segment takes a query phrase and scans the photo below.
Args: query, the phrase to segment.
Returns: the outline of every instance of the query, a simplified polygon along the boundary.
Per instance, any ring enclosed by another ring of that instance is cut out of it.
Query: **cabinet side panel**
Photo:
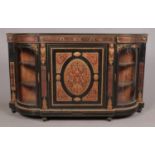
[[[15,65],[15,59],[16,55],[15,54],[14,45],[13,43],[9,43],[8,45],[9,51],[9,66],[10,80],[10,84],[11,98],[10,104],[13,104],[14,105],[16,101],[16,80],[15,76],[16,78],[15,72],[16,74]]]
[[[142,103],[143,105],[143,93],[144,81],[144,77],[145,63],[145,58],[146,44],[144,43],[142,44],[141,45],[139,51],[139,56],[138,71],[138,78],[137,93],[137,101],[138,103]]]

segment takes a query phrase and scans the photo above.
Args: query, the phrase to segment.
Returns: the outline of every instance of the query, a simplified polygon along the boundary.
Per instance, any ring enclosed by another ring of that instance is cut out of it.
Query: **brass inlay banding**
[[[31,48],[36,52],[38,50],[37,45],[38,44],[31,44]]]
[[[114,48],[114,44],[110,44],[109,47],[109,64],[112,65],[114,60],[114,50],[115,52]]]
[[[45,110],[47,109],[47,102],[45,97],[44,96],[42,103],[42,109]]]
[[[58,108],[54,108],[52,109],[48,109],[45,111],[50,112],[89,112],[87,113],[92,112],[109,112],[109,111],[108,109],[100,108],[96,109],[90,108],[78,109],[80,108],[64,108],[66,109]],[[139,104],[135,104],[134,106],[121,108],[116,108],[111,110],[110,112],[114,112],[123,111],[121,112],[125,111],[135,109],[137,108]],[[19,102],[15,103],[16,107],[17,107],[26,111],[33,112],[38,112],[36,111],[40,112],[40,109],[36,108],[31,108],[31,109],[24,107],[21,106],[17,103]]]
[[[11,86],[11,90],[15,91],[16,89],[15,84],[16,86],[15,77],[15,63],[14,62],[10,62],[10,74]]]
[[[137,36],[139,35],[134,36],[130,35],[131,36],[124,35],[126,36],[121,35],[123,36],[117,36],[117,42],[120,43],[140,43],[148,41],[147,40],[147,36],[146,35],[144,36],[145,35],[141,36],[143,35]]]
[[[15,63],[14,62],[10,62],[10,77],[11,91],[11,102],[15,102],[16,100],[16,88],[15,75]]]
[[[112,78],[113,74],[113,70],[114,56],[115,49],[114,48],[114,44],[110,44],[109,47],[109,57],[108,61],[109,65],[109,69],[108,73],[109,71],[108,75],[109,73],[108,77],[109,75],[108,88],[108,96],[109,96],[107,109],[110,111],[111,111],[113,107],[112,104],[112,96],[113,82]]]
[[[40,48],[41,54],[41,61],[42,65],[44,65],[46,61],[46,49],[45,44],[41,44],[41,50]]]
[[[140,103],[144,102],[143,101],[142,92],[140,91],[139,90],[138,97],[137,101]]]

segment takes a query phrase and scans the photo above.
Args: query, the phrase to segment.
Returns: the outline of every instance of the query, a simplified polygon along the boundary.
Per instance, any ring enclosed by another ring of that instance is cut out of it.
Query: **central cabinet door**
[[[61,47],[60,44],[58,47],[50,45],[48,48],[49,50],[49,67],[51,83],[50,86],[49,99],[50,107],[78,107],[76,108],[85,107],[105,107],[105,77],[105,67],[106,50],[105,46],[87,46],[67,45]]]

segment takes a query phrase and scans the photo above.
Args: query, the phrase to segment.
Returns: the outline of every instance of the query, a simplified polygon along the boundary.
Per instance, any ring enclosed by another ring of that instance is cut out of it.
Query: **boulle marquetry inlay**
[[[112,110],[113,106],[112,104],[113,100],[113,92],[114,84],[113,80],[114,72],[114,53],[115,55],[114,51],[115,53],[114,44],[110,44],[109,46],[108,61],[108,101],[107,108],[110,110]]]
[[[65,104],[65,101],[72,101],[72,99],[65,91],[62,86],[61,82],[60,81],[56,81],[56,101],[59,101],[57,102],[61,101],[63,103],[64,102]]]
[[[70,92],[72,94],[76,96],[78,96],[82,94],[87,90],[89,85],[90,85],[91,77],[91,72],[88,66],[83,60],[79,59],[74,59],[70,61],[66,67],[64,73],[63,78],[64,76],[64,83],[66,87]]]
[[[98,63],[99,61],[99,57],[98,53],[93,52],[95,53],[91,53],[85,52],[84,54],[83,52],[83,57],[85,57],[90,63],[90,65],[91,63],[94,71],[94,73],[98,73],[99,71]]]
[[[82,43],[80,42],[87,43],[100,43],[105,42],[109,43],[110,42],[114,42],[115,40],[113,36],[113,35],[108,36],[110,35],[105,36],[107,35],[70,35],[72,34],[68,35],[44,35],[40,36],[39,39],[42,42],[46,42],[50,43],[51,42],[56,43],[60,42],[58,43]]]
[[[62,52],[58,53],[60,52],[56,53],[56,72],[59,73],[60,73],[63,65],[68,58],[72,56],[72,53],[60,53]]]
[[[56,81],[56,83],[53,88],[55,88],[50,92],[57,92],[51,96],[56,96],[56,97],[53,101],[52,99],[53,105],[66,104],[74,105],[75,104],[81,104],[85,105],[94,104],[103,104],[103,93],[104,95],[103,88],[103,78],[101,78],[104,68],[103,64],[99,62],[99,58],[104,60],[104,50],[102,49],[96,49],[82,48],[80,49],[78,48],[54,49],[55,48],[51,49],[51,60],[55,62],[55,68],[53,68],[55,76],[53,82]]]

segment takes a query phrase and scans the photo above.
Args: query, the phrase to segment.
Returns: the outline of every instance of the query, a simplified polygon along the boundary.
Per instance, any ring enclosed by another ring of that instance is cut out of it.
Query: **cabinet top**
[[[81,33],[83,34],[63,33],[54,33],[50,34],[48,33],[44,34],[34,33],[9,33],[8,35],[7,33],[7,38],[8,42],[21,43],[143,43],[147,42],[147,39],[148,35],[146,34],[87,34]]]

